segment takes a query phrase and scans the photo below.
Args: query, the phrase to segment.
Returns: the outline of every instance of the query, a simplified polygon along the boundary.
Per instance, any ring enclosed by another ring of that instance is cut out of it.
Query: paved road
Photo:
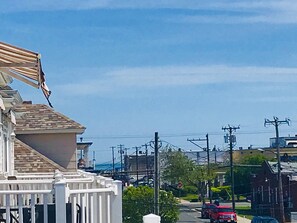
[[[179,223],[209,223],[209,219],[200,219],[201,213],[195,210],[195,207],[198,205],[188,204],[181,204],[180,207],[180,218],[178,222]]]
[[[201,219],[201,212],[199,211],[201,207],[201,203],[200,202],[192,203],[184,201],[182,201],[180,205],[180,218],[178,222],[176,223],[208,223],[211,221],[208,219]],[[238,216],[238,223],[250,223],[250,220],[242,218]],[[235,204],[238,206],[246,206],[251,205],[248,203],[242,202],[244,203]],[[224,203],[224,205],[231,205],[228,203]]]

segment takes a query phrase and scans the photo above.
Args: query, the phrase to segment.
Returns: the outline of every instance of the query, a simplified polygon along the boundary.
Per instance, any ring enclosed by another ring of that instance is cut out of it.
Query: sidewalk
[[[238,216],[237,217],[237,223],[249,223],[252,221],[249,219]]]

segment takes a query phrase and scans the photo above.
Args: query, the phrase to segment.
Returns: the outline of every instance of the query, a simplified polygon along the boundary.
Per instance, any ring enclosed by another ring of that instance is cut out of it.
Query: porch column
[[[66,196],[66,182],[64,179],[60,179],[56,181],[54,185],[55,191],[55,206],[56,218],[56,222],[61,223],[66,223],[66,205],[67,201]]]
[[[114,223],[122,223],[122,182],[120,181],[114,181],[113,184],[115,191],[114,189],[114,193],[111,197],[111,222]]]

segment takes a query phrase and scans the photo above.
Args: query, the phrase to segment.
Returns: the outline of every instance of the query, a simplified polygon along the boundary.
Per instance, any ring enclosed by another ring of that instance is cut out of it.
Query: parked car
[[[252,223],[279,223],[278,220],[272,217],[268,216],[254,216],[251,222]]]
[[[201,214],[201,218],[209,218],[210,216],[210,212],[216,208],[217,206],[214,204],[209,203],[205,203],[202,205]]]
[[[227,206],[216,206],[216,208],[211,211],[210,214],[210,222],[213,223],[230,223],[228,222],[236,223],[237,221],[237,216],[236,214],[231,207]]]

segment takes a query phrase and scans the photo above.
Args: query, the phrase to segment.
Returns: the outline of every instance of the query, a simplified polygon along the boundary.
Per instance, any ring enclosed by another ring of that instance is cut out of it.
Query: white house
[[[17,79],[37,88],[41,88],[48,101],[50,93],[46,85],[39,54],[4,43],[0,41],[0,222],[10,223],[15,222],[20,223],[25,222],[64,223],[69,222],[78,223],[122,223],[122,184],[111,179],[77,170],[76,163],[76,134],[80,134],[84,131],[84,127],[56,112],[47,106],[43,105],[24,104],[18,92],[8,87],[13,79]],[[51,120],[52,115],[57,115],[58,119],[62,117],[67,121],[65,125],[71,123],[73,128],[69,130],[55,119]],[[39,124],[45,120],[41,118],[47,119],[47,124],[59,124],[56,129]],[[48,113],[40,115],[45,109]]]

